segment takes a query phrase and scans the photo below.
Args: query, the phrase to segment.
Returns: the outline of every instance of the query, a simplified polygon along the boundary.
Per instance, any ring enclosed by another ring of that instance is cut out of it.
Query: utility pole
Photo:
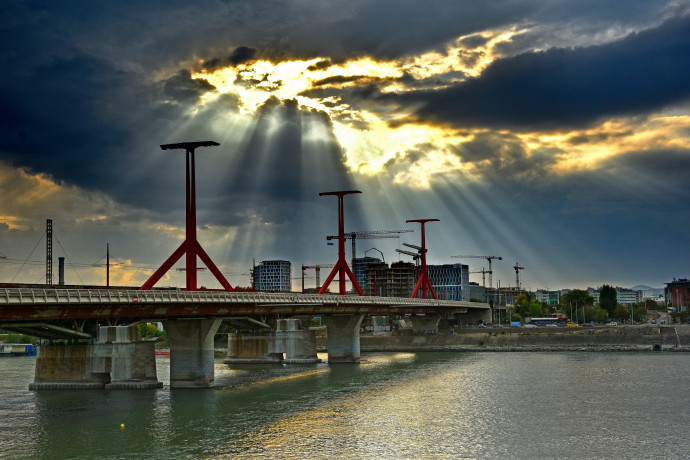
[[[53,266],[52,249],[52,238],[53,234],[52,227],[52,219],[47,219],[46,240],[46,285],[52,285],[52,271]]]
[[[106,250],[106,288],[109,289],[110,287],[109,264],[110,266],[109,259],[109,243],[107,243]]]

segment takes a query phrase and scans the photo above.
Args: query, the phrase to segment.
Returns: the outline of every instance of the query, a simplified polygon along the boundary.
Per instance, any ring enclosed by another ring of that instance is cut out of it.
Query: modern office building
[[[469,285],[469,270],[467,265],[461,264],[445,264],[443,265],[427,265],[429,279],[438,299],[453,300],[469,300],[468,296],[465,292],[465,287]]]
[[[255,288],[257,291],[272,292],[289,292],[292,290],[291,279],[291,262],[283,260],[272,260],[270,261],[262,261],[259,265],[254,268],[254,278]]]

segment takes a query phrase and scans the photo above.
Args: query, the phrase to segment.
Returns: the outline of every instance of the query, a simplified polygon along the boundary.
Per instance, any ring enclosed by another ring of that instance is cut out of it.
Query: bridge
[[[300,330],[297,320],[283,317],[317,315],[324,317],[327,328],[328,363],[357,363],[360,357],[359,330],[364,314],[410,315],[417,329],[436,329],[442,316],[462,323],[491,318],[489,306],[484,303],[438,300],[428,279],[425,262],[424,223],[438,219],[407,220],[422,223],[422,272],[412,298],[370,297],[364,295],[345,259],[343,196],[362,193],[354,190],[319,193],[338,197],[338,262],[317,294],[236,292],[204,250],[197,239],[195,169],[195,148],[220,145],[212,140],[160,145],[163,150],[186,150],[186,239],[138,290],[102,289],[55,289],[13,288],[0,289],[0,328],[52,339],[69,338],[73,342],[40,346],[32,389],[71,388],[150,388],[160,386],[156,375],[153,343],[138,340],[136,324],[143,321],[162,321],[170,341],[170,387],[185,388],[211,387],[214,380],[214,358],[213,339],[223,319],[243,316],[269,328],[267,324],[248,317],[271,317],[277,322],[273,335],[228,337],[228,359],[284,362],[284,357],[293,362],[313,362],[316,358],[314,331]],[[151,289],[184,254],[186,258],[186,290]],[[201,259],[223,287],[224,291],[197,290],[197,258]],[[325,289],[339,273],[339,295],[328,294]],[[346,295],[346,276],[350,278],[353,290],[360,296]],[[421,285],[423,299],[414,298]],[[427,288],[434,299],[426,299]],[[47,270],[52,270],[52,256]]]
[[[260,337],[232,334],[229,353],[238,358],[259,357],[266,362],[282,362],[283,354],[295,362],[315,362],[315,339],[314,332],[287,325],[285,318],[297,316],[321,316],[327,326],[328,363],[359,362],[359,328],[364,315],[408,315],[418,329],[436,329],[441,318],[452,319],[463,324],[491,317],[487,303],[428,299],[327,294],[166,290],[0,288],[0,328],[50,339],[76,339],[82,343],[44,345],[37,360],[36,379],[30,388],[148,388],[160,386],[156,378],[153,342],[140,342],[136,335],[136,323],[162,321],[170,339],[171,359],[171,388],[208,387],[213,386],[213,337],[224,319],[246,318],[259,325],[269,316],[275,323],[273,334]]]

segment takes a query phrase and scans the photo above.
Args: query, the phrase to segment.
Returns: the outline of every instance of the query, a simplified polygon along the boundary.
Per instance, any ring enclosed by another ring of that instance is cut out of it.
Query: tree
[[[606,310],[610,315],[616,317],[613,314],[617,307],[617,294],[615,289],[611,286],[607,285],[603,285],[600,289],[599,302],[600,307]]]
[[[593,305],[594,301],[594,297],[589,294],[586,290],[575,289],[561,296],[561,303],[564,307],[569,309],[572,304],[573,309],[576,305],[579,307],[589,305]]]
[[[608,313],[606,310],[592,306],[590,306],[585,308],[585,316],[587,320],[593,321],[599,323],[604,323],[608,321]]]
[[[532,299],[530,295],[526,293],[522,293],[517,297],[515,304],[515,311],[520,314],[521,317],[541,317],[544,313],[541,302],[535,299]]]
[[[618,305],[612,314],[612,317],[619,320],[624,321],[630,318],[630,311],[628,307],[622,305]]]

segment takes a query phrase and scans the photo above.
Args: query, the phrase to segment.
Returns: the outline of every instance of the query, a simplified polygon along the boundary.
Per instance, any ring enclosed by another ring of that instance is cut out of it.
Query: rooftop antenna
[[[345,274],[349,277],[352,283],[353,288],[360,296],[364,295],[345,259],[345,239],[344,224],[343,197],[348,194],[359,194],[363,192],[357,190],[344,191],[326,192],[319,193],[319,196],[333,195],[338,197],[338,261],[329,275],[318,293],[323,295],[334,278],[336,273],[339,273],[339,293],[342,295],[346,294],[346,281]]]
[[[198,142],[187,142],[161,145],[161,150],[182,149],[186,150],[186,239],[179,247],[142,286],[139,290],[150,290],[160,278],[186,253],[186,290],[191,291],[197,290],[197,256],[202,260],[220,283],[227,291],[234,292],[233,288],[207,254],[197,240],[196,231],[196,207],[194,150],[199,147],[219,146],[219,143],[212,141],[202,141]]]
[[[430,282],[428,275],[426,260],[425,231],[425,223],[435,221],[439,221],[439,219],[418,219],[414,220],[407,220],[406,223],[417,222],[421,224],[421,245],[420,249],[421,255],[421,271],[419,279],[412,293],[411,298],[415,298],[420,288],[422,289],[422,296],[425,300],[427,297],[427,289],[435,300],[437,297]]]

